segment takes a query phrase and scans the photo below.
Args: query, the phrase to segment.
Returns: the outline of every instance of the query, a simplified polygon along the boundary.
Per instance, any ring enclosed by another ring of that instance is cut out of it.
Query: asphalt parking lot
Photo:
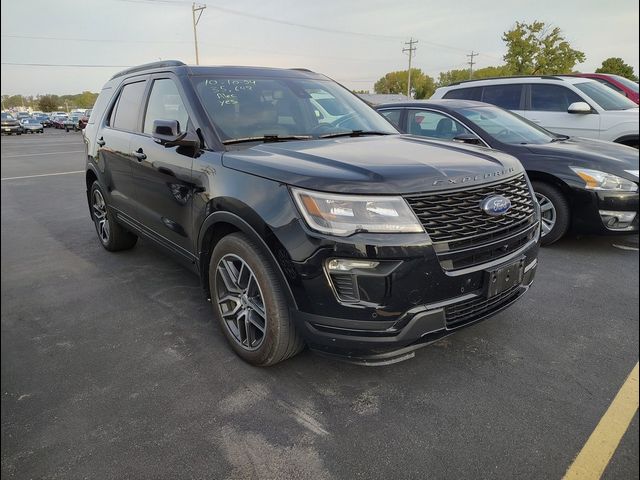
[[[412,360],[384,367],[362,367],[332,360],[306,352],[278,366],[265,369],[254,368],[237,359],[212,321],[212,315],[195,276],[144,240],[130,251],[110,255],[99,244],[86,205],[81,134],[47,130],[44,135],[1,137],[2,202],[1,241],[2,478],[22,478],[394,479],[512,478],[561,479],[638,360],[638,237],[571,237],[541,252],[536,283],[524,299],[503,313],[417,352]],[[604,473],[604,479],[638,478],[638,412]]]

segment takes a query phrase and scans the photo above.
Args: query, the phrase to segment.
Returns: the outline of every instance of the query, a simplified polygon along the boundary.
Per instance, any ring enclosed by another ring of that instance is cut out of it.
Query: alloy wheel
[[[107,217],[107,210],[106,203],[101,193],[98,189],[94,189],[92,197],[93,197],[92,206],[94,216],[94,220],[99,238],[105,244],[109,243],[110,233],[109,221]]]
[[[548,197],[539,193],[536,193],[536,197],[541,209],[541,217],[542,237],[546,236],[554,227],[556,223],[557,219],[557,215],[556,208]]]
[[[267,323],[267,318],[263,295],[254,272],[244,260],[235,254],[227,254],[221,258],[217,265],[216,278],[216,301],[221,315],[228,330],[234,339],[243,349],[251,351],[258,349],[264,341]]]

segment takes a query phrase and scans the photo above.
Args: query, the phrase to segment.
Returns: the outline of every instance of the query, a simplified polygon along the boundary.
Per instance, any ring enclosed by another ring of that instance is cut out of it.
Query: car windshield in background
[[[456,111],[497,140],[503,143],[510,144],[544,144],[552,142],[558,137],[528,121],[510,112],[494,107],[472,107],[456,109]]]
[[[1,116],[1,120],[15,120],[15,119],[12,115],[4,113],[2,113]]]
[[[618,110],[625,110],[633,108],[638,108],[637,104],[620,94],[610,88],[605,86],[598,82],[594,81],[586,81],[588,82],[576,83],[575,86],[589,97],[605,110],[609,111]]]
[[[26,118],[25,123],[30,124],[40,124],[40,121],[36,119],[27,119]]]
[[[385,119],[349,91],[330,81],[289,78],[239,78],[196,76],[191,79],[203,104],[223,141],[230,143],[243,139],[280,138],[319,138],[351,133],[362,134],[394,134],[398,133]]]
[[[617,75],[612,75],[613,78],[620,83],[624,85],[636,93],[639,93],[639,87],[638,83],[631,80],[627,78]]]

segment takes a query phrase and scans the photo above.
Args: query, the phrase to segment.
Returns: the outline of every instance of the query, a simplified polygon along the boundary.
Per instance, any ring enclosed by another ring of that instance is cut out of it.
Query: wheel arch
[[[90,197],[91,187],[95,181],[99,179],[98,175],[90,165],[86,171],[85,175],[86,189],[87,201],[90,212],[91,212],[91,202]]]
[[[240,232],[246,235],[256,243],[271,260],[276,268],[276,272],[284,286],[284,290],[288,300],[293,307],[297,309],[297,303],[293,294],[289,283],[280,264],[277,260],[272,250],[267,243],[250,224],[239,216],[233,213],[225,211],[211,213],[204,221],[198,237],[198,269],[202,286],[209,297],[209,263],[211,255],[217,243],[225,236],[235,232]]]
[[[639,135],[625,135],[616,139],[614,142],[633,147],[638,148],[639,143],[640,139],[639,140]]]

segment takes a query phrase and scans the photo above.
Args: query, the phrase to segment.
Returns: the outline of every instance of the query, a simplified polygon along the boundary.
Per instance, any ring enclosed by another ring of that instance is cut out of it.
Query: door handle
[[[136,151],[132,152],[132,155],[140,162],[146,159],[147,157],[142,148],[140,148]]]
[[[106,143],[102,136],[101,138],[96,141],[97,145],[101,147],[105,145]]]

